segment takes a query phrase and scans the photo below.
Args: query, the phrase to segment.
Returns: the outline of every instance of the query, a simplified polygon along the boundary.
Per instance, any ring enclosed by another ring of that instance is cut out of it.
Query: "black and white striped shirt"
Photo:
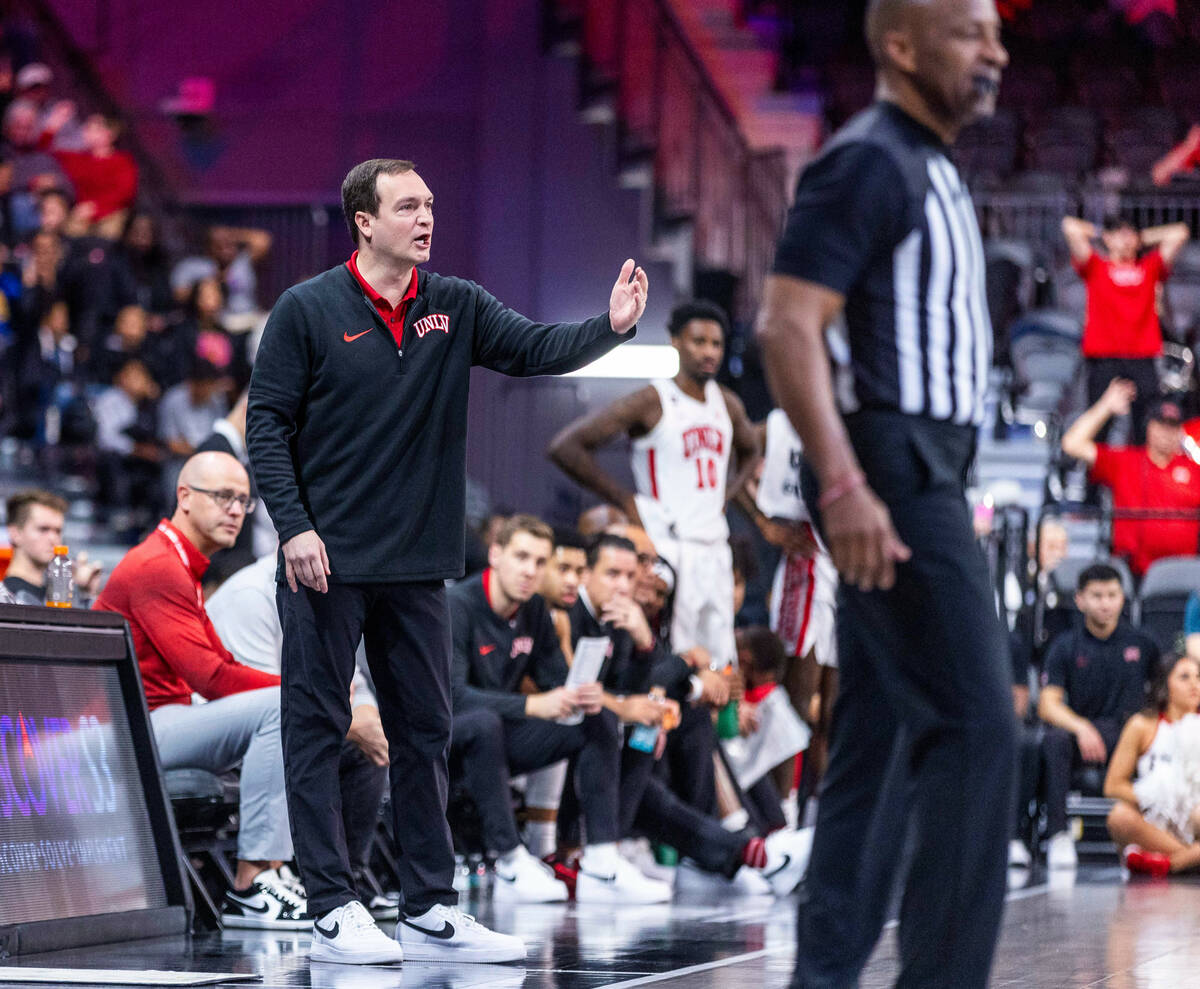
[[[837,389],[844,414],[860,408],[882,408],[965,425],[981,423],[991,357],[992,333],[986,302],[983,247],[969,194],[939,137],[891,103],[878,102],[852,119],[802,173],[774,265],[774,272],[821,284],[845,296],[845,316],[849,348],[849,386]]]

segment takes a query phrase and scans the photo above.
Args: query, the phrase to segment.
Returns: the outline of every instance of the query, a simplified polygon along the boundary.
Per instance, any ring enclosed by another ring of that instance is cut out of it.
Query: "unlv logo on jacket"
[[[684,458],[692,458],[699,450],[708,450],[718,454],[723,453],[723,435],[719,429],[709,426],[698,426],[686,430],[683,435]]]
[[[422,338],[428,333],[436,330],[449,334],[449,318],[447,314],[430,314],[417,321],[413,325],[413,329],[417,332],[418,338]]]

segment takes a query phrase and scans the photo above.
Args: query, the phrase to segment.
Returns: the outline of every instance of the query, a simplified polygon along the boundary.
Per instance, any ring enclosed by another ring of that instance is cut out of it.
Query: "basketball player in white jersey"
[[[837,646],[835,628],[838,575],[828,551],[815,530],[800,487],[800,470],[803,459],[803,444],[784,411],[776,408],[755,428],[764,455],[756,492],[751,484],[737,496],[738,503],[755,522],[765,539],[782,550],[773,582],[770,605],[770,629],[779,636],[792,663],[786,678],[789,694],[815,730],[807,757],[818,776],[823,772],[829,723],[836,691]]]
[[[758,464],[758,448],[753,427],[739,398],[714,380],[724,355],[727,320],[722,309],[698,300],[675,307],[667,327],[679,357],[679,371],[673,379],[657,380],[607,407],[570,424],[550,443],[549,456],[564,472],[645,528],[660,555],[676,570],[677,584],[671,631],[671,650],[681,654],[699,645],[708,650],[717,669],[736,662],[733,620],[733,576],[725,509],[730,494],[741,489]],[[594,451],[622,435],[632,440],[632,467],[637,491],[631,491],[597,464]],[[731,452],[736,455],[737,476],[730,481]]]

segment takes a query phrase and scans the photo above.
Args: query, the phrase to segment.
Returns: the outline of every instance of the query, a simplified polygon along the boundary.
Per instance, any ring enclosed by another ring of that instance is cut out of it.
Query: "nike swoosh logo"
[[[615,873],[607,876],[603,876],[588,872],[584,870],[580,870],[580,875],[585,875],[600,882],[607,884],[611,884],[615,883],[616,879]]]
[[[406,919],[401,922],[406,926],[421,933],[437,939],[446,940],[452,939],[455,935],[455,928],[447,922],[441,930],[437,931],[429,930],[412,923]]]
[[[314,922],[314,926],[315,930],[328,939],[335,939],[338,935],[340,928],[340,923],[337,922],[329,929],[322,928],[319,923]]]
[[[270,904],[265,904],[261,906],[256,906],[239,899],[235,899],[234,901],[237,905],[255,913],[262,914],[266,914],[270,909]]]
[[[781,872],[789,866],[791,861],[791,856],[785,853],[783,857],[783,861],[780,866],[768,873],[763,873],[764,878],[769,878]]]
[[[480,655],[485,656],[489,654],[496,649],[496,645],[486,645],[479,648]]]
[[[345,342],[351,342],[371,332],[371,330],[369,329],[351,336],[348,332],[344,332],[343,338]]]

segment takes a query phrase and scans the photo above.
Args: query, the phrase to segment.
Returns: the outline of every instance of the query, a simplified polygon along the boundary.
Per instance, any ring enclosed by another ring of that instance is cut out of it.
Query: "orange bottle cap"
[[[68,555],[69,549],[67,545],[56,545],[54,548],[54,554],[57,556]]]

